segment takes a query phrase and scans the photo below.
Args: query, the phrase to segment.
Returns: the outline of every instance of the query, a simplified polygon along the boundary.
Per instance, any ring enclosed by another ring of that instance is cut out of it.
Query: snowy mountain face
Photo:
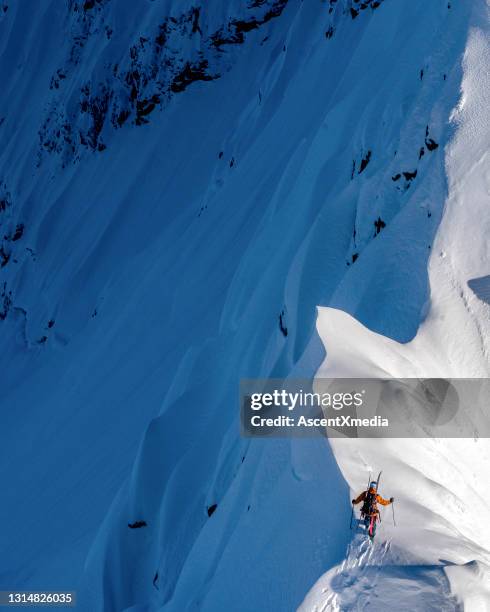
[[[0,590],[77,590],[79,610],[249,611],[408,610],[490,610],[489,439],[346,441],[240,438],[237,395],[240,378],[306,376],[489,377],[489,331],[489,44],[488,7],[485,0],[239,0],[199,2],[188,0],[45,0],[38,2],[3,0],[0,6],[0,70],[3,93],[0,102],[0,354],[1,418]],[[396,497],[397,527],[390,526],[387,513],[375,546],[367,551],[349,532],[350,498],[361,491],[370,472],[383,471],[381,494]]]

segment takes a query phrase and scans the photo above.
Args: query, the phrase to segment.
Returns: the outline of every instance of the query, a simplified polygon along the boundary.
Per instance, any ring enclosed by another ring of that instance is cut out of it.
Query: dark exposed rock
[[[97,149],[99,142],[99,137],[103,129],[106,119],[110,102],[113,94],[112,90],[105,85],[101,87],[99,92],[92,94],[88,84],[82,88],[82,95],[80,103],[80,110],[82,114],[86,114],[91,118],[91,123],[83,139],[93,150]],[[69,124],[65,125],[66,132],[69,133],[72,127]]]
[[[2,292],[0,296],[0,303],[1,307],[0,314],[0,320],[5,320],[12,304],[12,292],[10,291],[7,292],[7,285],[4,281]]]
[[[155,94],[149,99],[137,100],[136,105],[136,124],[139,125],[145,122],[144,118],[152,112],[160,101],[159,96]]]
[[[225,27],[220,29],[211,36],[212,43],[216,48],[220,48],[225,45],[232,44],[242,44],[245,39],[244,34],[256,29],[276,17],[280,16],[286,5],[288,0],[276,0],[271,7],[270,10],[266,12],[262,18],[252,18],[248,20],[233,20]]]
[[[4,212],[7,208],[11,206],[11,201],[9,192],[2,197],[0,199],[0,212]]]
[[[24,225],[25,224],[21,223],[16,226],[14,233],[12,237],[12,241],[16,241],[23,237],[24,229]]]
[[[118,115],[116,121],[120,128],[126,121],[130,115],[130,111],[128,110],[122,110]]]
[[[361,161],[361,162],[358,174],[360,174],[364,171],[368,164],[371,158],[371,150],[368,150],[367,154],[366,155]]]
[[[382,229],[386,227],[386,223],[378,216],[378,219],[374,222],[375,230],[375,236],[377,236],[380,232]]]
[[[431,138],[426,138],[425,143],[427,147],[427,149],[431,152],[437,149],[439,145]]]
[[[11,253],[7,253],[4,249],[3,245],[1,248],[0,246],[0,258],[1,262],[0,263],[0,267],[5,267],[9,261],[11,256]]]
[[[180,73],[175,76],[170,86],[171,91],[175,93],[182,92],[192,83],[196,81],[210,81],[219,78],[220,75],[213,75],[206,72],[208,65],[208,61],[203,59],[199,63],[195,64],[187,63]]]
[[[402,173],[404,177],[407,181],[410,181],[414,179],[417,175],[417,170],[416,170],[412,172],[408,171],[405,171]]]
[[[401,174],[399,173],[396,174],[392,176],[392,181],[396,182],[397,181],[401,178]]]
[[[38,168],[47,153],[61,155],[63,168],[68,162],[80,160],[79,148],[83,147],[96,151],[104,150],[106,145],[100,141],[108,126],[119,129],[132,118],[137,125],[148,122],[150,114],[159,106],[163,109],[173,95],[185,91],[192,82],[215,80],[229,68],[234,59],[219,59],[225,56],[225,45],[244,42],[247,34],[280,15],[289,0],[255,0],[248,3],[216,30],[207,33],[202,18],[202,9],[198,4],[186,10],[169,15],[149,33],[140,33],[119,62],[105,66],[106,74],[100,71],[80,88],[79,113],[67,107],[64,99],[56,99],[47,112],[39,133]],[[105,23],[100,8],[110,0],[84,0],[69,3],[71,24],[71,45],[63,68],[58,68],[52,78],[53,89],[58,89],[60,80],[72,77],[74,66],[81,62],[90,37],[100,31],[114,44],[118,34]],[[176,48],[169,40],[184,40],[196,35],[200,37],[196,56],[188,52],[188,45],[183,45],[177,53]]]
[[[285,315],[284,311],[282,311],[279,316],[279,326],[280,330],[284,337],[288,337],[288,329],[285,323],[284,318],[285,320]]]
[[[194,34],[198,32],[198,33],[202,35],[202,32],[199,24],[200,14],[200,7],[194,7],[191,9],[192,15],[192,33]]]
[[[148,526],[147,525],[146,521],[135,521],[137,522],[129,523],[128,522],[128,527],[131,529],[135,529],[140,528]]]
[[[217,508],[217,504],[216,503],[209,506],[207,507],[207,511],[208,517],[211,517],[214,512],[215,512]]]

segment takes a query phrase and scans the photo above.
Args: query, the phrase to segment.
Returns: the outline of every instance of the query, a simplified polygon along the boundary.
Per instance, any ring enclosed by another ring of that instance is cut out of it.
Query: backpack
[[[375,513],[377,509],[376,502],[377,493],[375,492],[373,493],[368,490],[365,498],[364,503],[361,509],[361,514],[366,515],[371,515]]]

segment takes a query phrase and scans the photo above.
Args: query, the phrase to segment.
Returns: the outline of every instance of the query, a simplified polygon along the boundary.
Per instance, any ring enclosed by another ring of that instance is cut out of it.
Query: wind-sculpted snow
[[[239,437],[237,396],[240,377],[313,377],[320,367],[347,367],[350,373],[412,375],[488,375],[488,306],[467,284],[488,275],[484,108],[487,67],[485,2],[262,0],[221,2],[96,0],[30,3],[11,0],[1,15],[0,72],[4,92],[0,101],[0,335],[1,435],[0,588],[77,589],[79,610],[282,611],[296,609],[322,574],[333,577],[338,600],[362,597],[339,570],[349,551],[350,487],[364,486],[368,469],[384,469],[386,490],[407,503],[395,532],[384,521],[376,547],[386,539],[407,557],[385,558],[360,576],[375,602],[377,585],[409,582],[414,609],[424,609],[425,595],[454,610],[447,580],[457,594],[466,576],[482,598],[489,543],[481,538],[488,515],[476,488],[488,464],[484,440],[448,448],[436,441],[419,448],[409,442],[343,450],[322,440],[247,440]],[[452,473],[478,511],[475,515],[453,487]],[[410,530],[410,511],[429,524],[424,532]],[[397,489],[404,480],[417,489],[413,500]],[[468,454],[459,467],[451,451]],[[417,570],[405,569],[416,558]]]
[[[455,609],[448,594],[452,573],[457,595],[469,605],[478,601],[489,602],[488,579],[490,572],[490,541],[486,527],[490,518],[487,501],[489,491],[486,476],[490,467],[490,451],[488,440],[476,430],[473,439],[382,439],[332,440],[331,445],[340,467],[353,491],[363,490],[368,475],[383,467],[381,494],[395,497],[396,527],[392,521],[390,508],[384,510],[376,538],[390,542],[401,554],[396,563],[391,560],[386,568],[369,580],[369,599],[380,597],[388,610],[390,599],[410,602],[411,587],[405,585],[420,582],[420,589],[425,582],[419,572],[437,580],[427,597],[420,595],[420,601],[430,609]],[[415,339],[406,344],[401,344],[367,329],[340,310],[320,309],[317,327],[329,355],[318,372],[318,377],[392,377],[423,378],[464,375],[483,376],[489,363],[479,358],[480,348],[475,336],[466,331],[467,343],[456,349],[447,343],[447,332],[441,333],[440,325],[448,325],[445,321],[431,321],[432,313],[421,327]],[[339,585],[348,586],[356,579],[357,569],[342,567],[326,574],[312,590],[302,609],[311,611],[325,599],[333,599]],[[460,584],[471,571],[466,565],[473,563],[479,568],[475,575],[473,600]],[[432,285],[436,291],[440,290],[444,276],[432,274]],[[466,353],[473,353],[472,369],[464,371]],[[360,593],[356,586],[344,593],[348,599]],[[397,587],[391,584],[392,569],[401,582]],[[340,575],[344,579],[336,578],[328,588],[331,577]]]

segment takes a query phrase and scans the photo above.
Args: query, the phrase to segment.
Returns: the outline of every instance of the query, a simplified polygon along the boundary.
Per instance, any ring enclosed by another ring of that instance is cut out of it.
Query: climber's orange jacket
[[[375,496],[375,501],[374,505],[376,506],[378,503],[384,506],[388,505],[392,502],[383,498],[378,494],[376,493],[376,489],[372,488],[371,488],[367,491],[363,491],[357,498],[353,500],[352,504],[357,504],[365,500],[366,497],[368,492],[374,494]]]

